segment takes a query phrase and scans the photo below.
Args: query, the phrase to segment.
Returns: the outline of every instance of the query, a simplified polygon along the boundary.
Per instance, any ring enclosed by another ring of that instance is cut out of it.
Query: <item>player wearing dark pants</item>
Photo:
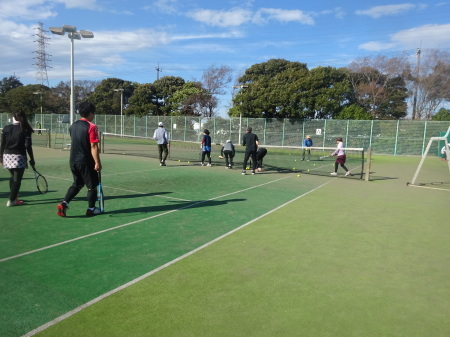
[[[225,157],[226,167],[230,169],[232,168],[233,164],[233,159],[235,155],[235,149],[234,144],[232,144],[231,140],[227,140],[221,150],[221,157]]]
[[[88,102],[83,102],[79,104],[79,113],[81,118],[72,124],[69,128],[71,139],[70,166],[74,181],[67,192],[63,202],[57,206],[57,214],[62,217],[66,217],[66,211],[70,203],[85,185],[88,189],[87,194],[88,208],[86,212],[86,216],[92,216],[101,214],[100,209],[94,206],[97,200],[98,173],[102,168],[100,158],[98,130],[96,125],[92,123],[95,112],[95,106]]]
[[[257,157],[256,153],[258,145],[258,138],[256,134],[252,133],[252,127],[248,126],[250,127],[247,127],[246,133],[243,137],[243,146],[246,146],[243,164],[243,169],[242,174],[245,175],[246,171],[247,163],[250,157],[252,160],[252,174],[256,174],[255,173],[257,162]]]
[[[313,146],[313,142],[310,136],[308,134],[303,141],[302,147],[303,145],[302,159],[300,160],[304,161],[305,159],[306,154],[307,156],[307,161],[309,161],[310,160],[311,148]]]
[[[267,149],[265,148],[259,147],[257,151],[257,171],[260,172],[262,171],[263,161],[263,159],[267,153]]]
[[[160,166],[166,166],[165,162],[168,156],[168,135],[167,131],[164,127],[162,122],[158,122],[158,127],[155,131],[153,137],[157,142],[158,149],[159,155]]]
[[[9,171],[10,175],[9,185],[10,189],[9,199],[7,202],[7,207],[23,205],[23,201],[18,199],[18,196],[23,176],[26,168],[28,168],[27,159],[27,152],[30,158],[30,163],[33,167],[35,163],[33,154],[31,134],[34,132],[27,119],[25,113],[21,112],[15,112],[12,117],[13,123],[4,127],[1,136],[0,159],[0,163]]]
[[[205,157],[208,157],[208,162],[207,166],[211,166],[211,158],[212,142],[211,137],[208,135],[210,134],[209,130],[205,129],[204,134],[202,138],[202,145],[201,143],[202,148],[201,165],[204,166]]]

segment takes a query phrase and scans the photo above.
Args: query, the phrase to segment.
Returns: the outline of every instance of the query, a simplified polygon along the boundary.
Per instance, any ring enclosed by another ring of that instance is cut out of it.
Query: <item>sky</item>
[[[112,77],[139,83],[150,83],[163,76],[179,76],[188,81],[201,79],[203,73],[208,67],[226,65],[233,69],[233,81],[227,89],[228,94],[221,97],[220,114],[225,114],[231,103],[232,87],[249,66],[276,58],[305,63],[311,69],[321,66],[345,67],[358,57],[382,55],[392,57],[406,54],[415,59],[417,48],[450,50],[450,1],[423,1],[419,2],[334,0],[310,1],[281,0],[275,1],[242,0],[238,1],[172,0],[0,0],[0,79],[14,75],[24,84],[40,83],[36,58],[38,49],[37,37],[39,22],[43,23],[46,39],[45,51],[49,56],[47,72],[49,87],[55,86],[61,81],[70,81],[70,38],[50,33],[49,28],[72,24],[79,30],[88,30],[94,32],[94,39],[74,40],[75,80],[101,80]]]

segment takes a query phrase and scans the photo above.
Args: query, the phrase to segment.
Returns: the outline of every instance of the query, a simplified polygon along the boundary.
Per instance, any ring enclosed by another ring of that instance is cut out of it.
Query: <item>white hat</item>
[[[164,123],[160,122],[157,124],[162,127],[164,125],[162,124]]]
[[[230,143],[232,141],[230,140],[226,140],[226,143]]]

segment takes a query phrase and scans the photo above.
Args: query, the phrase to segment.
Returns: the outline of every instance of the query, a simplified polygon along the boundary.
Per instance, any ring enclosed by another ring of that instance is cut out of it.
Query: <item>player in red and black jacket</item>
[[[100,159],[99,138],[97,126],[92,123],[95,113],[95,106],[88,102],[81,102],[78,107],[81,118],[75,122],[70,127],[71,144],[70,161],[70,166],[74,181],[67,192],[63,202],[57,206],[57,214],[62,217],[66,217],[66,211],[70,202],[80,191],[85,185],[88,189],[87,193],[88,207],[86,212],[86,216],[93,216],[101,213],[100,209],[94,206],[97,200],[98,173],[102,168]]]

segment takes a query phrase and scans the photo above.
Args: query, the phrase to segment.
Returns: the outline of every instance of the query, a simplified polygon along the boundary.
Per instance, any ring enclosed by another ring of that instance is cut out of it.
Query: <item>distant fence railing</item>
[[[152,137],[158,123],[162,122],[170,134],[171,139],[181,141],[200,141],[204,128],[208,129],[214,143],[223,143],[229,138],[236,144],[240,144],[247,126],[252,126],[253,132],[258,135],[261,144],[283,146],[301,146],[303,140],[306,135],[310,135],[315,146],[334,147],[336,137],[344,137],[345,147],[371,149],[373,154],[402,155],[421,156],[424,152],[429,138],[439,136],[449,128],[450,122],[398,120],[320,120],[246,118],[226,118],[218,117],[208,118],[177,116],[147,116],[143,117],[123,116],[123,129],[121,115],[96,115],[94,121],[100,131],[104,132],[135,136]],[[55,114],[36,114],[32,122],[34,127],[38,121],[43,129],[49,129],[51,133],[60,134],[67,134],[69,125],[65,123],[67,116]],[[10,114],[2,113],[0,117],[0,128],[10,123]],[[433,154],[439,155],[440,150],[437,146]]]

